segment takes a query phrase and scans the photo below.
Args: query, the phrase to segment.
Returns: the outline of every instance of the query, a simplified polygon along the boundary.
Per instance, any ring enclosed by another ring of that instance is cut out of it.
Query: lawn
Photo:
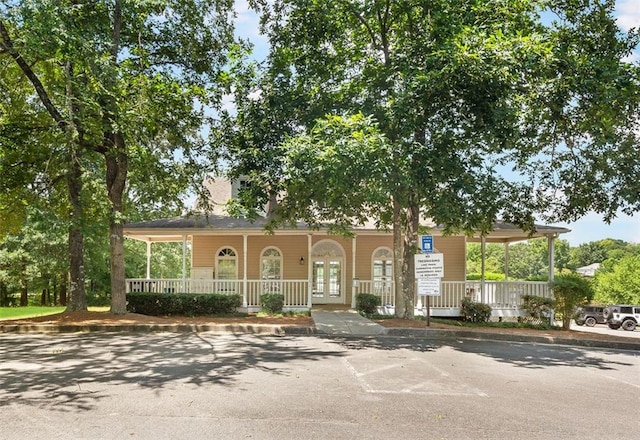
[[[0,307],[0,321],[3,320],[29,318],[39,316],[45,316],[64,312],[67,307],[61,306],[54,307],[46,306],[29,306],[25,307]],[[89,311],[108,311],[110,307],[89,307]]]

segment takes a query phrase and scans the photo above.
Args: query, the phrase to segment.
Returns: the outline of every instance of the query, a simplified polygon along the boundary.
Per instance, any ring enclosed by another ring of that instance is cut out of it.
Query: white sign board
[[[441,294],[440,290],[441,282],[439,278],[417,278],[417,291],[418,295],[429,296],[440,296]]]
[[[428,253],[424,254],[414,254],[415,270],[415,278],[440,278],[444,277],[444,261],[442,253]]]

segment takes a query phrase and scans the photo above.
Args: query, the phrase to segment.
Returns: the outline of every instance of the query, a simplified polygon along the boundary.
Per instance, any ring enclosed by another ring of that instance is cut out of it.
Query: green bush
[[[284,295],[275,293],[268,293],[260,295],[260,299],[261,307],[263,311],[269,314],[280,314],[283,312],[284,302]]]
[[[473,322],[488,322],[491,317],[492,309],[489,305],[477,302],[474,301],[468,298],[463,298],[461,304],[461,315],[463,320]]]
[[[555,301],[551,298],[533,295],[522,295],[523,303],[523,308],[525,311],[524,321],[536,324],[547,322],[555,305]]]
[[[556,311],[562,318],[563,325],[563,329],[569,330],[571,321],[576,308],[581,305],[589,303],[593,299],[594,293],[593,289],[589,280],[575,273],[557,275],[550,286],[553,290],[555,299]]]
[[[356,295],[356,310],[360,313],[367,315],[373,315],[377,313],[377,307],[381,305],[381,298],[373,294],[367,293],[360,293]]]
[[[186,316],[209,315],[230,314],[235,312],[237,308],[242,305],[242,297],[238,294],[174,294],[139,292],[131,292],[127,294],[127,308],[129,312],[155,316],[182,315]]]

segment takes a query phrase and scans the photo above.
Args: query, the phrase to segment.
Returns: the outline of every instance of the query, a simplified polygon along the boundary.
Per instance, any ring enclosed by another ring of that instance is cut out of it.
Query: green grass
[[[0,307],[0,321],[4,320],[30,318],[40,316],[45,316],[64,312],[67,307],[61,306],[29,306],[25,307]],[[109,312],[109,306],[102,307],[88,307],[88,311]]]
[[[39,316],[43,316],[55,314],[63,312],[66,308],[63,306],[54,307],[40,306],[28,306],[26,307],[0,307],[0,320],[15,319],[27,318]]]

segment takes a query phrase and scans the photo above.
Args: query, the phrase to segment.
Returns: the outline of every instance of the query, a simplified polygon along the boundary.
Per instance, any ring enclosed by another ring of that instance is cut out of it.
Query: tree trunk
[[[393,272],[395,291],[395,316],[399,318],[403,317],[405,313],[405,306],[404,295],[402,294],[403,276],[403,249],[402,230],[401,207],[397,199],[394,196],[393,205],[393,245],[394,261]]]
[[[419,207],[416,201],[416,197],[415,193],[411,192],[408,199],[409,205],[406,209],[406,219],[403,250],[402,294],[404,300],[405,308],[403,318],[408,319],[414,319],[415,297],[415,263],[414,256],[418,248],[417,244],[418,238],[419,216]]]
[[[2,281],[0,279],[0,306],[5,307],[10,306],[9,301],[8,294],[8,290],[6,284]]]
[[[112,207],[109,232],[110,242],[110,266],[111,272],[110,276],[111,286],[111,313],[119,315],[126,314],[126,291],[125,278],[123,225],[124,221],[122,200],[126,182],[128,164],[123,135],[119,133],[107,133],[108,150],[105,155],[107,174],[106,180],[109,199]]]
[[[26,275],[27,266],[25,262],[23,262],[21,267],[20,282],[20,290],[21,294],[20,301],[20,306],[28,306],[28,294],[27,273]]]
[[[82,173],[77,146],[72,142],[69,147],[70,149],[70,168],[67,179],[68,188],[71,205],[69,236],[69,261],[70,265],[69,278],[69,288],[67,306],[67,311],[87,311],[87,302],[85,288],[84,259],[83,261],[84,247],[84,237],[82,228],[83,210],[81,198],[82,184]]]
[[[60,277],[60,284],[58,289],[60,305],[62,306],[66,306],[67,304],[67,281],[68,277],[67,274],[63,273]]]

